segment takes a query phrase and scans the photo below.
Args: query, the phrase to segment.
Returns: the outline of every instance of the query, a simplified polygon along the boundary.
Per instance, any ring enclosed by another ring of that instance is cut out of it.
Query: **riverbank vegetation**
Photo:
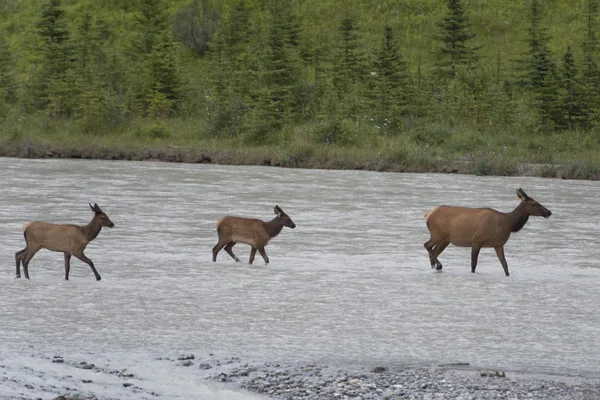
[[[89,0],[0,0],[0,155],[30,157],[71,157],[258,164],[316,168],[353,168],[396,171],[437,171],[508,175],[527,173],[535,175],[590,179],[600,179],[600,46],[598,37],[600,0],[499,2],[415,0],[362,1],[354,0],[221,0],[115,0],[96,2]]]

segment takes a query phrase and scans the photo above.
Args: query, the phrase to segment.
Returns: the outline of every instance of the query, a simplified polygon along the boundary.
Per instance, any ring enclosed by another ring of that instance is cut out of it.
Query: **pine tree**
[[[344,94],[348,92],[352,86],[357,84],[360,78],[362,57],[359,51],[359,38],[354,18],[348,14],[341,21],[338,29],[340,46],[338,49],[334,63],[334,70],[333,83],[340,100],[343,98]]]
[[[42,6],[40,19],[37,24],[39,37],[41,41],[41,45],[38,50],[40,61],[35,85],[38,107],[48,109],[51,115],[55,116],[71,114],[74,103],[74,75],[72,69],[72,47],[70,43],[70,37],[60,0],[50,0]]]
[[[4,37],[0,35],[0,102],[15,103],[17,99],[17,82],[13,70],[14,70],[13,59],[7,43]]]
[[[397,48],[392,29],[390,26],[384,26],[384,35],[381,46],[377,53],[375,63],[375,77],[376,83],[375,88],[376,104],[379,123],[382,126],[396,126],[401,116],[406,112],[406,108],[411,97],[410,89],[408,83],[408,76],[405,63]]]
[[[289,16],[291,12],[291,2],[287,0],[271,0],[269,6],[270,16],[267,29],[268,29],[266,45],[261,64],[261,72],[262,78],[259,93],[252,105],[252,111],[249,117],[253,129],[259,134],[256,138],[281,127],[284,120],[293,118],[297,113],[296,106],[297,102],[294,97],[299,79],[299,57],[290,34],[292,21]]]
[[[598,51],[600,47],[598,39],[598,19],[600,4],[599,0],[587,0],[586,9],[586,34],[583,43],[582,96],[581,106],[582,122],[585,128],[590,128],[598,124],[600,117],[599,107],[600,105],[600,70],[598,62]]]
[[[563,57],[562,70],[562,74],[563,94],[561,104],[564,116],[565,128],[571,129],[575,127],[581,115],[581,93],[579,79],[575,62],[575,60],[571,46],[569,45]]]
[[[468,30],[469,26],[468,20],[461,0],[447,0],[448,11],[441,21],[437,23],[440,33],[436,38],[444,44],[440,51],[440,56],[439,67],[449,78],[453,79],[456,75],[457,66],[462,65],[468,65],[472,64],[476,61],[475,48],[468,47],[467,42],[476,36]]]
[[[174,43],[171,36],[168,32],[163,32],[161,37],[156,40],[152,52],[149,56],[147,69],[148,77],[145,92],[148,114],[157,118],[163,118],[177,112],[181,103],[182,97],[181,75],[179,63],[175,51]]]
[[[74,39],[74,52],[76,56],[74,71],[76,76],[76,89],[77,103],[74,107],[79,127],[84,131],[90,133],[102,133],[108,131],[109,127],[110,111],[109,104],[112,93],[108,79],[106,56],[101,41],[96,19],[90,13],[86,12],[77,30]]]
[[[153,51],[154,47],[162,34],[167,28],[166,3],[162,0],[137,0],[137,13],[134,14],[140,27],[138,35],[135,41],[135,45],[139,53],[143,55],[148,55]]]
[[[538,116],[541,128],[547,131],[553,130],[556,123],[560,123],[560,118],[559,106],[557,102],[559,86],[559,78],[555,62],[552,59],[548,44],[550,37],[541,25],[542,15],[542,10],[540,0],[532,0],[530,11],[530,25],[528,29],[529,37],[528,41],[529,47],[529,52],[526,61],[526,83],[533,95],[535,110]]]
[[[183,98],[181,80],[180,63],[175,50],[175,44],[172,36],[172,32],[168,27],[168,18],[164,0],[140,0],[138,6],[138,14],[139,31],[136,46],[139,55],[138,64],[139,70],[135,77],[138,86],[134,104],[135,109],[142,114],[157,118],[162,118],[175,114],[178,110]]]

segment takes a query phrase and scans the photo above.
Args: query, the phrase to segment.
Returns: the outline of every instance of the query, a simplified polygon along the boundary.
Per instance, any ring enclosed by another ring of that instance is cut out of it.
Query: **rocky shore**
[[[477,399],[565,399],[600,399],[600,384],[572,380],[568,383],[549,377],[527,378],[523,375],[487,370],[477,371],[465,365],[442,366],[434,368],[389,368],[384,367],[364,368],[344,368],[315,365],[294,366],[267,363],[262,365],[251,365],[247,364],[231,369],[229,373],[219,372],[212,374],[209,378],[231,383],[250,391],[259,393],[275,399],[296,400],[355,399],[367,400],[382,399],[460,399],[464,400]]]
[[[197,357],[192,354],[153,359],[158,369],[208,385],[238,391],[236,399],[256,398],[294,400],[354,399],[358,400],[395,399],[447,399],[476,400],[498,399],[591,400],[600,398],[600,381],[573,377],[524,374],[473,368],[467,364],[451,364],[427,368],[372,366],[341,366],[310,364],[286,364],[246,360],[236,357],[218,357],[212,354]],[[178,383],[167,387],[142,374],[138,375],[134,369],[116,369],[84,361],[54,356],[33,362],[33,367],[4,364],[0,358],[0,400],[44,399],[69,400],[109,400],[129,398],[150,399],[188,399],[197,398],[171,391]],[[209,398],[233,398],[217,393]]]

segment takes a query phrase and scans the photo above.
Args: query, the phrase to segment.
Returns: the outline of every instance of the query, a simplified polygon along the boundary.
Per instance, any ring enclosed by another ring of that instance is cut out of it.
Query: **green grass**
[[[236,137],[212,137],[207,135],[209,124],[201,119],[175,119],[160,121],[133,119],[104,134],[83,133],[76,121],[70,119],[54,120],[42,114],[28,115],[11,112],[0,124],[0,155],[6,156],[40,158],[45,157],[144,160],[150,159],[179,162],[208,162],[239,165],[272,165],[288,167],[337,169],[360,169],[380,171],[444,172],[507,176],[524,174],[575,179],[600,179],[600,144],[592,136],[577,132],[567,132],[545,136],[509,131],[482,132],[469,127],[459,126],[448,128],[438,124],[425,124],[392,137],[381,134],[373,125],[346,124],[338,131],[338,135],[352,137],[352,142],[329,143],[323,139],[322,131],[331,128],[327,123],[314,123],[286,128],[274,133],[277,144],[256,144],[243,135]]]

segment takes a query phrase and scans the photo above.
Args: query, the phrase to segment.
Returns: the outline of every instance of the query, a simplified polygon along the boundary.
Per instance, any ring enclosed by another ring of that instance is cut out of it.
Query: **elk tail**
[[[437,210],[438,207],[433,208],[435,209],[429,211],[424,214],[424,217],[427,222],[433,212]]]
[[[26,224],[22,229],[23,232],[25,232],[30,225],[33,223],[31,222],[30,222]]]

